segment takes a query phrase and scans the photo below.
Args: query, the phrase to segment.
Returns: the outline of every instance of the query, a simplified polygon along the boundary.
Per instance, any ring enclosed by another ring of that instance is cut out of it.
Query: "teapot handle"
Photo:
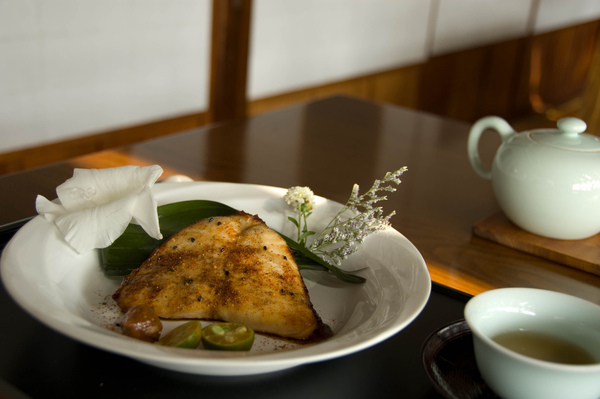
[[[469,160],[476,173],[484,179],[491,180],[491,171],[486,169],[483,165],[479,156],[478,145],[481,135],[487,128],[496,130],[499,134],[503,143],[504,141],[517,132],[502,118],[495,116],[489,116],[480,119],[473,124],[469,134],[467,147]]]

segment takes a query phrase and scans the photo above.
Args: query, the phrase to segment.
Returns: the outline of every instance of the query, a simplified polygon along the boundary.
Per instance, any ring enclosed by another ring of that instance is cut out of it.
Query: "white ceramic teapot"
[[[508,123],[500,117],[491,116],[480,119],[472,126],[468,141],[468,156],[474,170],[483,178],[492,180],[494,194],[505,215],[515,224],[525,230],[538,235],[558,239],[584,239],[600,232],[600,138],[584,133],[587,126],[583,120],[567,117],[558,121],[558,129],[537,129],[517,134]],[[478,153],[478,145],[481,135],[487,129],[494,129],[499,133],[502,142],[494,158],[491,172],[483,166]]]

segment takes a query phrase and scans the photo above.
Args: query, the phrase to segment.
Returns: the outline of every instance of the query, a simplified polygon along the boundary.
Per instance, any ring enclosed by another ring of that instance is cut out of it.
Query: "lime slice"
[[[253,345],[254,339],[254,332],[251,328],[239,323],[220,322],[209,325],[203,329],[202,338],[202,342],[205,349],[214,350],[239,351],[249,351]]]
[[[166,346],[194,349],[198,346],[201,340],[202,332],[201,322],[197,321],[190,321],[177,327],[159,339],[158,344]]]

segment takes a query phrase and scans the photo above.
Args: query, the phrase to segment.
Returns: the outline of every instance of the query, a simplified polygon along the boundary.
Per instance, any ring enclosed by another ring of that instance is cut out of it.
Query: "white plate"
[[[342,264],[347,271],[368,267],[359,273],[368,279],[365,284],[355,285],[341,282],[322,272],[303,273],[313,304],[325,323],[331,326],[335,334],[331,339],[315,344],[299,346],[259,336],[251,352],[239,353],[168,348],[128,338],[115,331],[113,325],[120,315],[111,297],[121,280],[105,277],[99,265],[99,255],[96,251],[79,255],[66,244],[53,226],[39,216],[22,227],[5,248],[1,261],[1,275],[8,292],[25,310],[50,327],[72,338],[93,346],[163,368],[205,375],[244,375],[264,373],[339,357],[373,346],[400,331],[418,316],[429,298],[431,282],[424,260],[415,247],[395,229],[388,229],[368,238],[359,251]],[[292,209],[282,200],[285,189],[254,185],[194,182],[190,183],[163,183],[155,186],[155,194],[160,204],[193,199],[211,199],[260,216],[269,226],[293,237],[293,224],[286,219]],[[315,211],[309,220],[311,229],[318,229],[332,218],[341,204],[318,197]],[[165,332],[174,327],[177,322],[165,322]]]

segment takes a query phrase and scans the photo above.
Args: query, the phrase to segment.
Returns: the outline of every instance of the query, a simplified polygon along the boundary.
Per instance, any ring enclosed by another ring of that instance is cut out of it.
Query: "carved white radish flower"
[[[152,237],[158,239],[162,238],[159,226],[156,200],[150,190],[163,171],[159,165],[142,167],[136,166],[127,166],[103,169],[75,169],[72,177],[56,188],[58,200],[52,202],[39,194],[36,199],[36,211],[50,222],[55,224],[67,242],[76,250],[81,253],[97,248],[105,248],[114,242],[124,231],[130,222],[136,222]]]

